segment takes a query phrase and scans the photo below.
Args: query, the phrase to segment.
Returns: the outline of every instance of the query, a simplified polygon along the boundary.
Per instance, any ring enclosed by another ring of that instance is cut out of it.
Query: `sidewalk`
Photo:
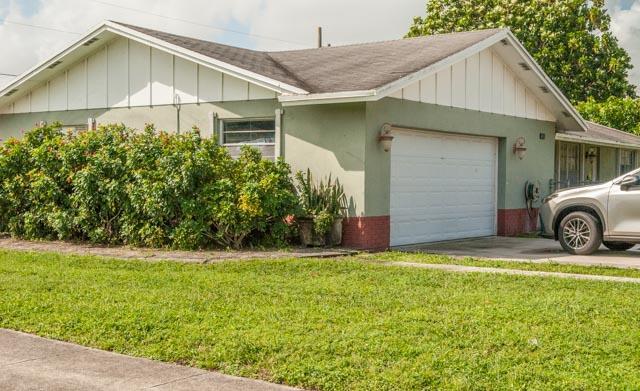
[[[282,391],[295,389],[261,381],[230,376],[189,367],[163,363],[141,358],[136,358],[62,342],[50,340],[19,332],[4,329],[0,329],[0,389],[4,391],[23,390],[142,390],[146,389],[182,391],[190,390],[243,391]]]
[[[640,284],[640,278],[614,276],[583,274],[526,270],[486,267],[482,267],[447,264],[435,264],[408,262],[388,262],[384,265],[391,266],[429,269],[460,273],[482,273],[501,274],[527,276],[546,277],[574,279],[581,280],[602,281],[622,283],[631,283]]]

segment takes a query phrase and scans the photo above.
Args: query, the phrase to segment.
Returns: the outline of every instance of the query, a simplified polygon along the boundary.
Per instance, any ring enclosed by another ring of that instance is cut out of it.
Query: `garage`
[[[391,152],[390,209],[390,245],[395,246],[496,235],[497,225],[497,166],[498,140],[494,138],[421,131],[399,130],[394,132],[394,144]]]

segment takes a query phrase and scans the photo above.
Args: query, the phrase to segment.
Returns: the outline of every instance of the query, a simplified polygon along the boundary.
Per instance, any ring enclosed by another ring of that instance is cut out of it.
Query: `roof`
[[[585,120],[587,127],[586,132],[581,132],[569,131],[561,134],[557,134],[556,139],[564,141],[571,141],[585,143],[590,143],[614,146],[618,147],[625,146],[635,148],[640,148],[640,137],[633,134]]]
[[[57,62],[73,63],[90,54],[96,41],[107,42],[117,36],[122,36],[277,92],[279,101],[284,106],[352,102],[376,101],[468,57],[490,47],[507,60],[508,65],[517,70],[524,64],[527,71],[519,75],[532,89],[557,119],[559,131],[568,130],[580,131],[586,129],[584,121],[569,101],[549,78],[512,33],[507,29],[496,29],[461,32],[362,44],[273,52],[259,51],[235,47],[112,21],[107,21],[97,26],[73,44],[18,77],[0,92],[0,106],[14,98],[16,91],[31,88],[56,74],[60,69],[50,66]],[[541,86],[546,87],[544,95],[538,91]]]
[[[298,87],[312,93],[323,93],[368,90],[378,88],[407,75],[414,73],[498,33],[503,29],[482,30],[351,45],[276,52],[264,52],[234,47],[126,24],[114,22],[164,41],[229,63]]]

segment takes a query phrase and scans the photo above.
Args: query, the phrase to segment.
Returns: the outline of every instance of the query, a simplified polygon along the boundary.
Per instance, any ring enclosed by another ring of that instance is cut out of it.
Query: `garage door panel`
[[[495,139],[481,138],[429,132],[398,132],[394,141],[391,159],[391,245],[398,245],[491,235],[495,234],[496,208],[496,200],[497,144]]]

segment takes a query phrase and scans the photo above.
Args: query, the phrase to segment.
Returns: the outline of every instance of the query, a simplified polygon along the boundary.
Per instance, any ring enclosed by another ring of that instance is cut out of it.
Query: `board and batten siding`
[[[16,97],[12,103],[0,108],[0,114],[10,114],[38,112],[166,105],[175,104],[178,99],[181,104],[269,99],[276,99],[276,93],[265,88],[126,38],[117,38],[100,48],[89,56],[73,64],[61,64],[59,73],[36,87]]]
[[[546,107],[534,95],[505,63],[502,59],[489,48],[441,70],[390,95],[394,98],[479,111],[510,116],[547,121],[555,121],[554,117]]]

